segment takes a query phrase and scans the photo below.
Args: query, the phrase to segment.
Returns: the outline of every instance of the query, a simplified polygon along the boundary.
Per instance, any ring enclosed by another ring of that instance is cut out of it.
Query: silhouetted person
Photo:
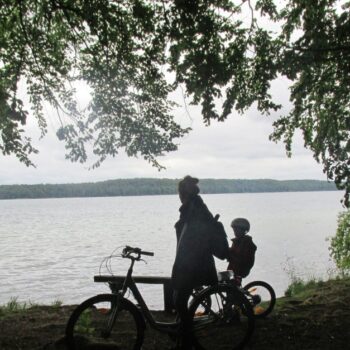
[[[254,264],[255,258],[255,252],[257,248],[253,242],[251,236],[247,235],[250,229],[250,224],[248,220],[244,218],[237,218],[232,221],[231,226],[234,232],[235,238],[232,239],[232,244],[229,251],[229,264],[227,269],[234,271],[235,279],[238,284],[241,284],[241,280],[249,275],[250,271]]]
[[[181,332],[180,349],[192,349],[191,320],[188,314],[188,301],[193,288],[199,286],[215,284],[217,281],[217,274],[214,259],[210,250],[210,238],[213,216],[208,209],[199,195],[199,189],[198,184],[199,180],[190,176],[186,176],[178,185],[179,196],[182,204],[180,208],[180,218],[175,225],[177,240],[177,250],[172,272],[172,281],[175,292],[174,297],[175,307],[179,315],[181,322]]]

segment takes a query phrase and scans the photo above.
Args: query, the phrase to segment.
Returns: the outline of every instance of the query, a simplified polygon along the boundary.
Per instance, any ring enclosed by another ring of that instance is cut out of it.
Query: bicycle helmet
[[[246,232],[249,232],[250,228],[250,224],[248,220],[244,218],[237,218],[232,221],[231,226],[232,228],[237,227],[241,228],[242,229]]]

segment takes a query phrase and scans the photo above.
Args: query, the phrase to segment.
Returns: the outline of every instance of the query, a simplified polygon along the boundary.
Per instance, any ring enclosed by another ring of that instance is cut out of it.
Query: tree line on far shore
[[[39,198],[92,197],[125,196],[160,195],[168,195],[177,193],[177,185],[180,179],[135,178],[137,179],[120,179],[91,183],[61,184],[10,185],[0,185],[0,199]],[[336,191],[335,184],[326,181],[312,180],[289,180],[281,181],[269,179],[243,180],[241,179],[200,179],[201,194],[230,193],[285,192],[312,191]]]

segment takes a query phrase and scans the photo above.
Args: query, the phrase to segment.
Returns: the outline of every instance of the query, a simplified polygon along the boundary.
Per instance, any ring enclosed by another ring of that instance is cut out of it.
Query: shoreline
[[[0,200],[17,199],[36,199],[59,198],[95,198],[118,197],[148,196],[169,195],[177,195],[177,189],[178,179],[138,178],[140,179],[120,179],[88,183],[42,184],[28,184],[0,185]],[[263,179],[200,179],[201,194],[226,194],[249,193],[314,192],[321,191],[319,192],[339,191],[333,182],[321,180],[285,180]]]

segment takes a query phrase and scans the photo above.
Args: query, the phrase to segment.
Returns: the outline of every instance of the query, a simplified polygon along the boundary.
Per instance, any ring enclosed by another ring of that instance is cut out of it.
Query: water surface
[[[174,195],[162,196],[84,198],[0,200],[0,249],[1,253],[0,268],[2,279],[0,286],[0,305],[6,302],[12,297],[18,297],[19,301],[50,303],[57,299],[67,303],[77,303],[95,294],[108,291],[107,285],[93,283],[93,276],[99,273],[100,262],[116,248],[126,244],[133,245],[155,252],[155,257],[147,257],[147,263],[140,262],[135,267],[135,275],[170,275],[174,257],[176,241],[173,226],[178,217],[179,198]],[[333,266],[329,259],[327,238],[335,233],[338,212],[343,210],[340,203],[342,192],[299,192],[295,193],[223,194],[203,195],[204,200],[213,214],[219,213],[227,232],[231,236],[230,222],[235,217],[247,217],[251,223],[251,234],[258,247],[255,266],[247,280],[262,279],[272,284],[278,295],[282,295],[290,280],[290,274],[296,274],[302,277],[326,277]],[[162,307],[162,291],[160,286],[142,286],[146,300],[153,307]],[[127,267],[126,260],[114,259],[111,267],[114,274],[125,274]],[[225,269],[226,263],[217,260],[217,269]],[[104,265],[101,273],[107,273]]]

